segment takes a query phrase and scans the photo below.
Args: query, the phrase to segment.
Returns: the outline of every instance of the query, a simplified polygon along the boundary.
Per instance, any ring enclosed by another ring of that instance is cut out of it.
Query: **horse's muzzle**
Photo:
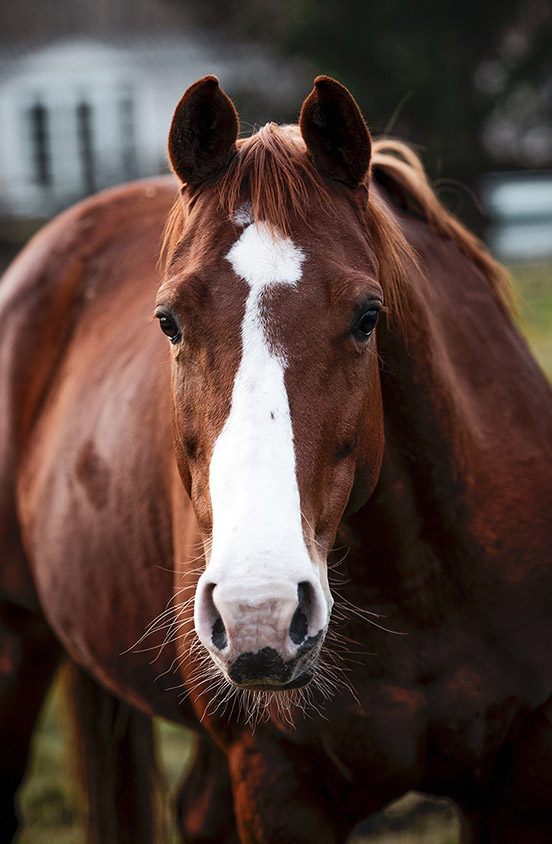
[[[306,685],[313,678],[329,618],[329,609],[321,588],[314,578],[296,583],[289,580],[267,582],[261,581],[230,579],[214,582],[207,570],[200,579],[196,593],[195,622],[198,636],[230,683],[242,688],[254,690],[288,690]]]

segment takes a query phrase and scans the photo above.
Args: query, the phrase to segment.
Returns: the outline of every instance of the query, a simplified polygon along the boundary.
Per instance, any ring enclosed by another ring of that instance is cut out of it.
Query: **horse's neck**
[[[417,595],[421,586],[436,578],[440,579],[442,588],[443,568],[454,568],[461,557],[465,576],[460,583],[452,578],[450,599],[456,602],[466,596],[456,594],[456,590],[471,589],[467,570],[478,558],[476,543],[468,527],[470,519],[470,485],[473,475],[470,429],[464,408],[455,393],[454,374],[441,364],[429,337],[417,353],[399,337],[389,338],[382,355],[382,388],[386,430],[386,447],[378,484],[370,499],[359,512],[344,521],[341,540],[350,550],[346,561],[351,579],[365,594],[366,600],[373,605],[392,603],[400,596],[403,603],[407,594]]]
[[[544,507],[550,493],[548,474],[543,472],[543,459],[550,453],[552,406],[550,389],[528,350],[481,277],[461,256],[447,253],[447,242],[436,241],[433,251],[427,250],[427,273],[413,280],[405,332],[378,331],[378,349],[382,357],[381,380],[387,442],[379,482],[369,501],[354,515],[343,521],[341,543],[351,549],[347,559],[350,579],[371,604],[405,602],[405,595],[411,595],[414,613],[424,612],[419,602],[433,592],[439,599],[427,612],[445,614],[450,603],[467,605],[487,587],[493,589],[497,577],[505,578],[507,567],[522,570],[527,553],[511,525],[522,514],[528,525],[546,518]]]

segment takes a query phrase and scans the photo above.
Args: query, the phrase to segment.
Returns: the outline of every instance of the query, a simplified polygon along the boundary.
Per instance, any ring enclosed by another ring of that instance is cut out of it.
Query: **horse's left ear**
[[[368,171],[371,153],[371,141],[368,129],[356,102],[344,86],[327,76],[320,76],[315,79],[313,90],[304,102],[300,117],[300,126],[302,135],[313,163],[321,174],[353,186],[359,185],[364,179]]]
[[[169,134],[168,151],[171,164],[177,176],[184,182],[196,187],[220,174],[228,164],[235,151],[239,128],[238,116],[232,102],[219,86],[218,79],[214,76],[207,76],[194,83],[185,93],[176,107]]]

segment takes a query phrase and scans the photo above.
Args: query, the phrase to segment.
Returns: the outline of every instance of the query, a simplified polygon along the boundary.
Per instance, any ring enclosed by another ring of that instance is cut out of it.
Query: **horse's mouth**
[[[323,630],[317,636],[309,637],[299,649],[296,657],[286,662],[273,647],[267,646],[257,651],[245,651],[233,660],[224,660],[216,651],[210,650],[211,658],[229,684],[237,689],[254,692],[284,692],[302,688],[308,685],[316,674],[318,657],[323,640]]]

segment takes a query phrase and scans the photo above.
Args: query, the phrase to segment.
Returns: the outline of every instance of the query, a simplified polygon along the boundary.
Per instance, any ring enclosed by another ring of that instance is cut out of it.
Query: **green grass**
[[[64,704],[62,683],[56,682],[45,706],[35,735],[31,768],[20,794],[20,803],[26,826],[18,844],[84,844],[83,801],[76,785],[71,758],[71,735],[68,729],[69,717]],[[383,825],[377,835],[367,834],[354,838],[354,844],[376,841],[380,844],[455,844],[458,840],[458,824],[450,809],[438,803],[429,811],[414,811],[415,796],[409,795],[390,807],[383,816]],[[522,330],[545,371],[552,377],[552,262],[535,264],[517,264],[510,267],[521,296]],[[193,751],[193,742],[188,732],[158,720],[156,724],[161,762],[166,782],[167,803],[170,803]],[[177,844],[174,830],[169,830],[167,844]],[[401,817],[406,828],[400,829]]]
[[[24,830],[19,839],[19,844],[81,844],[84,840],[84,810],[78,789],[75,785],[74,766],[71,756],[71,732],[68,727],[70,720],[65,698],[65,685],[61,676],[54,684],[47,699],[34,737],[31,767],[20,793],[20,806],[25,822]]]
[[[538,263],[523,263],[513,264],[509,267],[520,295],[520,309],[522,320],[520,327],[532,348],[535,355],[548,375],[552,379],[552,262],[540,262]]]

